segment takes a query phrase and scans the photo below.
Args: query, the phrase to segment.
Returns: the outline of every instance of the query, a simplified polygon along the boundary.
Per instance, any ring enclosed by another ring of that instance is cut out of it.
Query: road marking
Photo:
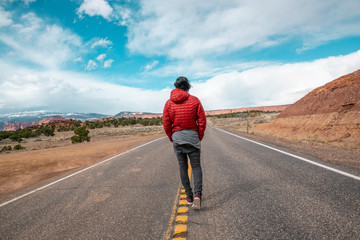
[[[169,223],[169,226],[164,236],[167,240],[171,239],[180,240],[186,240],[187,235],[188,213],[189,207],[185,199],[186,199],[186,196],[185,189],[180,185],[177,196],[176,196],[173,209]],[[191,171],[192,171],[190,162],[188,159],[188,172],[189,178],[191,181]],[[173,227],[174,225],[174,230],[172,231]]]
[[[220,131],[228,134],[241,139],[244,140],[251,142],[269,149],[279,152],[284,154],[298,159],[317,166],[328,170],[354,179],[360,181],[360,177],[343,171],[324,165],[310,160],[296,155],[292,154],[264,144],[245,138],[237,135],[215,127],[212,127]]]
[[[5,202],[0,204],[0,207],[6,206],[7,205],[18,200],[37,192],[55,184],[72,177],[88,170],[95,167],[107,162],[115,158],[123,155],[140,148],[152,143],[160,140],[165,138],[167,137],[162,137],[157,139],[156,139],[146,143],[138,146],[126,151],[111,157],[95,164],[78,171],[62,178],[48,184],[44,186],[38,188],[34,190],[17,197]]]
[[[186,215],[178,215],[176,218],[175,222],[178,223],[186,223],[188,220],[188,216]]]

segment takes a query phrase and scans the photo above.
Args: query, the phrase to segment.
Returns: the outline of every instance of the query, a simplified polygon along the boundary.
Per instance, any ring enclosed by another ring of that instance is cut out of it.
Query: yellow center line
[[[188,205],[187,206],[185,189],[182,188],[180,197],[179,206],[177,212],[177,216],[175,220],[174,226],[174,231],[172,237],[172,239],[177,239],[177,240],[181,239],[185,239],[186,240],[187,235],[188,215],[189,206]],[[191,179],[191,173],[192,171],[190,161],[188,158],[188,174],[190,181]]]
[[[181,188],[181,182],[177,192],[172,210],[171,216],[169,222],[168,228],[165,234],[164,235],[163,239],[169,240],[171,239],[182,240],[186,240],[187,233],[188,215],[189,206],[187,205],[186,198],[185,190],[182,186]],[[190,181],[191,179],[191,173],[192,171],[190,161],[188,158],[188,173]]]

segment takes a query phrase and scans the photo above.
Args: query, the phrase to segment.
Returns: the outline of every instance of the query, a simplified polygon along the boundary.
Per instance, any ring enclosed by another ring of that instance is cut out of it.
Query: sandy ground
[[[16,152],[14,151],[0,154],[0,198],[8,195],[37,183],[44,180],[58,176],[68,171],[90,165],[95,162],[109,157],[125,151],[148,141],[164,136],[161,126],[150,126],[148,127],[137,126],[133,127],[106,128],[90,130],[91,141],[78,144],[72,144],[70,139],[74,132],[66,132],[58,133],[53,137],[42,137],[34,139],[28,139],[21,143],[27,149]],[[0,141],[0,146],[18,144],[7,140]]]

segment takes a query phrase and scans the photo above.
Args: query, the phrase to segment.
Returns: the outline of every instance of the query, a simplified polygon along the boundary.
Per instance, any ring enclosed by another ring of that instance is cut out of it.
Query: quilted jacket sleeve
[[[199,131],[198,129],[199,135],[199,139],[202,140],[204,136],[204,134],[206,127],[206,119],[205,112],[202,105],[200,101],[199,100],[199,104],[197,110],[197,120]]]
[[[164,108],[163,113],[163,125],[165,132],[167,135],[170,141],[172,142],[172,123],[170,117],[169,111],[170,103],[171,102],[167,101]]]

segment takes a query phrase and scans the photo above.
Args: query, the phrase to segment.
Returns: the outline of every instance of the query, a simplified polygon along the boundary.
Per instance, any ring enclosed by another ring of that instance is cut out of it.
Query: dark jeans
[[[178,160],[179,164],[180,175],[182,184],[188,197],[193,197],[193,194],[188,174],[188,158],[189,156],[192,169],[194,182],[194,190],[195,194],[201,194],[202,190],[202,171],[200,161],[200,149],[196,148],[189,144],[179,145],[174,144],[174,151]]]

